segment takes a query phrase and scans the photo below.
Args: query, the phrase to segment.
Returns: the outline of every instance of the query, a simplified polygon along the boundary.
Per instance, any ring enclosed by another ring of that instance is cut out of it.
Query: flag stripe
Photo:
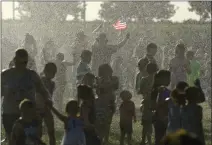
[[[113,27],[117,30],[120,30],[128,28],[127,27],[127,26],[126,22],[121,22],[119,19],[114,25],[113,23]]]

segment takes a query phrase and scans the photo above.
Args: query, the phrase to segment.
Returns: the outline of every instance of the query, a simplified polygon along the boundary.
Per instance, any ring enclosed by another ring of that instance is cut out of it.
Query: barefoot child
[[[73,100],[67,103],[65,110],[67,114],[68,115],[63,115],[57,111],[54,107],[51,107],[51,108],[53,112],[59,119],[61,121],[64,123],[65,133],[63,138],[62,145],[86,145],[85,137],[84,132],[84,127],[83,122],[77,115],[79,112],[78,102]]]
[[[12,130],[11,141],[11,145],[46,145],[40,140],[39,133],[40,122],[38,119],[36,115],[36,111],[35,104],[32,102],[26,99],[20,103],[19,109],[20,107],[21,116],[15,123]]]
[[[154,80],[155,73],[157,72],[157,65],[154,63],[149,63],[146,68],[146,70],[148,74],[148,76],[141,79],[140,86],[140,91],[139,93],[143,95],[143,106],[141,110],[142,114],[142,123],[143,127],[142,134],[142,141],[141,143],[142,145],[146,143],[145,142],[146,138],[147,138],[149,145],[153,144],[152,143],[151,141],[152,129],[152,116],[151,99],[151,92],[153,88]]]
[[[120,141],[120,145],[124,145],[125,134],[126,136],[127,134],[127,139],[128,145],[131,145],[132,135],[133,132],[132,121],[136,122],[135,105],[133,101],[131,101],[132,95],[129,91],[128,91],[125,90],[120,93],[120,97],[122,100],[122,102],[120,108],[120,126],[121,134]]]

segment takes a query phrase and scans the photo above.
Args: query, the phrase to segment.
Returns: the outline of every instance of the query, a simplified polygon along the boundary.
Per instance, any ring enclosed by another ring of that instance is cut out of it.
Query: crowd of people
[[[175,56],[170,62],[169,70],[160,69],[154,57],[157,52],[158,46],[153,43],[149,43],[146,47],[146,56],[140,59],[137,66],[139,71],[136,77],[135,91],[142,101],[140,107],[141,119],[136,117],[136,106],[132,99],[135,95],[131,90],[123,89],[123,83],[129,83],[123,81],[121,73],[123,66],[123,61],[121,57],[117,58],[113,69],[110,64],[112,55],[125,45],[130,40],[130,34],[128,33],[122,42],[116,45],[109,45],[107,38],[106,33],[100,33],[91,49],[87,48],[85,43],[83,34],[81,34],[75,44],[75,49],[72,54],[74,59],[70,62],[65,60],[65,54],[47,50],[43,51],[44,59],[43,63],[44,67],[42,72],[37,71],[35,58],[37,51],[35,40],[32,35],[27,34],[23,48],[17,49],[14,57],[10,63],[8,69],[3,70],[1,74],[1,85],[3,101],[2,106],[3,111],[2,116],[3,126],[6,133],[6,141],[11,145],[41,145],[45,144],[42,140],[42,122],[44,122],[47,129],[50,145],[56,145],[54,115],[63,123],[65,132],[62,141],[62,145],[98,145],[102,144],[107,145],[109,142],[111,123],[118,104],[120,115],[120,145],[124,145],[125,136],[127,136],[127,141],[128,145],[132,145],[133,123],[140,119],[142,124],[141,145],[147,144],[152,145],[152,132],[154,126],[155,141],[154,145],[171,144],[175,144],[171,140],[171,135],[180,129],[183,129],[190,133],[194,134],[196,138],[182,132],[180,136],[186,136],[191,141],[204,145],[205,143],[202,120],[202,114],[203,110],[199,103],[205,102],[205,96],[201,87],[200,80],[200,63],[195,59],[195,55],[193,51],[186,51],[186,46],[182,43],[177,44],[175,50]],[[76,78],[72,78],[73,82],[73,90],[75,96],[70,95],[74,100],[68,101],[64,108],[64,93],[67,82],[66,74],[69,66],[74,66],[72,72],[76,74]],[[51,48],[52,40],[44,47]]]

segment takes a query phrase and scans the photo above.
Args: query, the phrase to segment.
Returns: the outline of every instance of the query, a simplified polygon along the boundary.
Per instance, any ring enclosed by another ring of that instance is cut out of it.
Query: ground
[[[202,104],[204,117],[203,121],[205,136],[206,141],[206,145],[210,145],[211,143],[211,110],[208,105],[208,103],[204,103]],[[112,127],[111,125],[110,141],[110,145],[119,145],[119,136],[120,134],[118,122],[119,122],[119,115],[117,111],[113,119]],[[138,110],[137,112],[138,119],[137,123],[134,124],[133,144],[134,145],[138,145],[141,139],[141,131],[140,118],[140,114]],[[56,131],[57,145],[60,145],[62,139],[63,133],[63,125],[56,120]],[[48,140],[47,135],[44,135],[43,140],[47,143]],[[2,140],[4,137],[4,131],[2,130],[1,134]],[[136,98],[135,102],[139,102]],[[138,109],[139,104],[136,104]],[[153,138],[154,140],[154,137]]]

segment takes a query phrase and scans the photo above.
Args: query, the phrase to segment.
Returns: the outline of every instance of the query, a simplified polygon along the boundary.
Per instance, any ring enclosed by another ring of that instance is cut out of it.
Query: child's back
[[[73,118],[71,116],[68,120],[67,124],[65,126],[65,133],[63,138],[62,145],[85,145],[85,137],[84,132],[83,123],[81,119],[76,117],[77,118]]]
[[[200,135],[201,130],[202,132],[202,107],[196,104],[190,104],[186,105],[183,109],[182,107],[182,127],[189,132],[191,132],[197,134],[199,137]]]
[[[128,125],[126,124],[131,125],[132,123],[133,118],[135,115],[135,105],[133,101],[129,100],[125,101],[123,101],[120,107],[120,124],[121,124]]]

